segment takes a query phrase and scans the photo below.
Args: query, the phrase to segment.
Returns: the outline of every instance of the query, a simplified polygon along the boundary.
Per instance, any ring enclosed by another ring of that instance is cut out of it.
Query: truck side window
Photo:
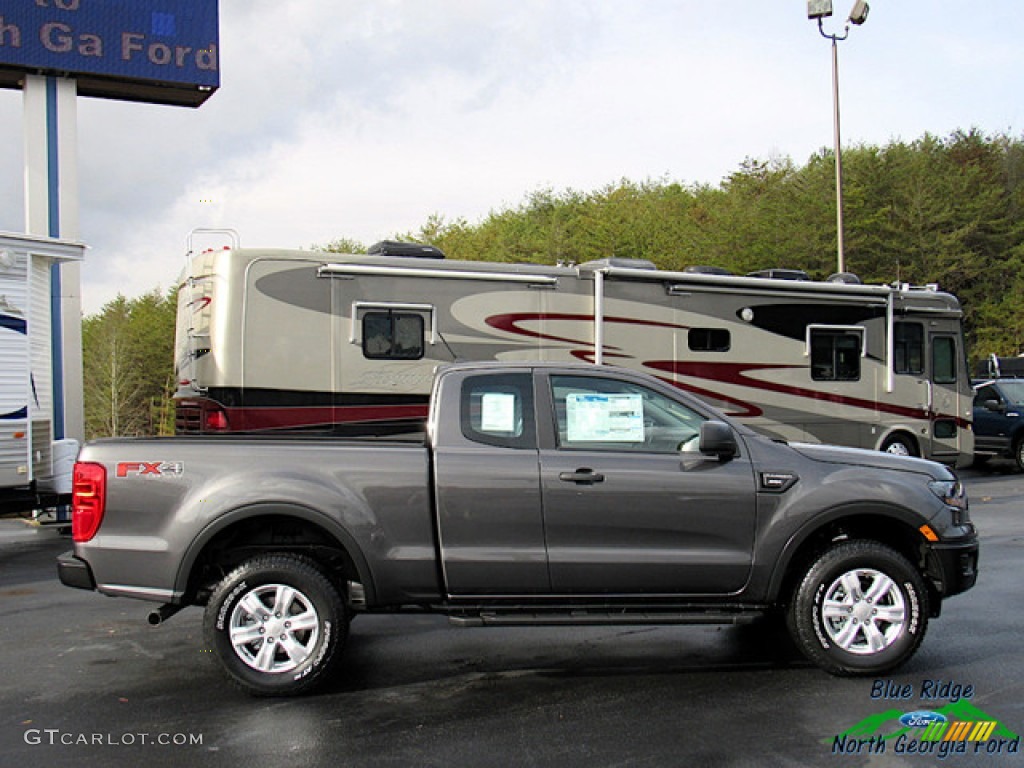
[[[701,423],[704,417],[681,404],[659,393],[639,385],[602,377],[570,376],[553,376],[551,380],[558,434],[558,445],[562,449],[628,451],[663,453],[697,450]]]
[[[984,407],[984,402],[991,400],[1001,403],[1002,399],[999,394],[997,389],[992,386],[983,386],[977,390],[973,402],[974,407]]]
[[[810,331],[811,378],[816,381],[856,381],[860,379],[862,334],[850,331],[815,328]]]
[[[536,445],[531,374],[516,374],[480,375],[468,377],[463,383],[461,402],[461,426],[464,437],[472,441],[498,447],[524,449],[535,449]]]
[[[899,374],[920,375],[924,373],[924,332],[923,327],[920,323],[898,322],[894,324],[894,373]]]
[[[688,348],[693,351],[728,352],[731,347],[731,337],[728,329],[714,328],[691,328],[688,332]]]
[[[421,359],[424,354],[424,321],[422,315],[390,311],[369,312],[364,315],[362,323],[362,343],[364,356],[369,359],[383,359],[412,360]]]

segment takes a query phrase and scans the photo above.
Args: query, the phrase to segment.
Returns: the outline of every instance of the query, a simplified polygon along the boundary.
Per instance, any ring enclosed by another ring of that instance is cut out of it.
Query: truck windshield
[[[998,384],[1000,388],[1009,401],[1015,404],[1024,404],[1024,380],[1015,380],[1011,381],[1002,381]]]

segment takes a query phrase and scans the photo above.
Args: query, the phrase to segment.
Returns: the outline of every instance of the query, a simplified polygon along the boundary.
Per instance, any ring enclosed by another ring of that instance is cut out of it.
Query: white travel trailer
[[[848,274],[816,283],[795,272],[775,270],[760,276],[730,276],[718,270],[660,271],[647,262],[613,259],[568,266],[449,261],[434,249],[386,243],[369,255],[227,248],[191,255],[180,287],[176,352],[178,433],[316,431],[338,434],[395,433],[423,423],[434,367],[456,360],[580,360],[644,370],[699,396],[764,433],[788,440],[832,443],[931,457],[950,463],[967,463],[974,448],[970,426],[972,401],[958,300],[934,287],[865,286]]]
[[[51,338],[51,268],[54,263],[81,259],[85,247],[77,243],[0,232],[0,513],[20,512],[55,506],[70,498],[71,467],[77,450],[77,440],[54,441],[54,401],[52,391],[54,360]]]

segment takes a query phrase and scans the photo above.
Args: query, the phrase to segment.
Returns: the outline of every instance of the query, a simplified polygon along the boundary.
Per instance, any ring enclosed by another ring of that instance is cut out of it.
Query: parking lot
[[[982,541],[981,576],[974,590],[947,602],[913,661],[885,680],[832,678],[793,654],[769,629],[758,627],[672,627],[453,629],[440,617],[360,617],[353,623],[344,674],[325,692],[308,698],[277,700],[253,699],[228,687],[202,638],[200,609],[187,609],[156,629],[146,624],[147,604],[62,587],[56,580],[54,558],[72,545],[67,537],[13,520],[0,520],[0,640],[4,648],[0,694],[0,765],[181,765],[484,766],[488,765],[789,766],[1022,765],[1011,737],[1024,731],[1024,629],[1020,589],[1024,550],[1024,476],[995,461],[990,472],[964,472]],[[870,739],[877,723],[906,712],[938,710],[953,707],[956,718],[998,722],[992,739],[960,742],[965,753],[915,752],[924,742]]]

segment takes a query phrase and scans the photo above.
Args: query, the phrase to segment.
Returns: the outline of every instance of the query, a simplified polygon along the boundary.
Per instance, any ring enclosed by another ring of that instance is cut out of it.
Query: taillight
[[[101,524],[105,509],[106,495],[106,471],[104,465],[88,462],[78,462],[74,465],[72,495],[72,532],[74,542],[87,542],[93,538]]]
[[[227,431],[229,427],[228,419],[225,412],[221,410],[208,410],[205,416],[205,425],[207,431]]]

